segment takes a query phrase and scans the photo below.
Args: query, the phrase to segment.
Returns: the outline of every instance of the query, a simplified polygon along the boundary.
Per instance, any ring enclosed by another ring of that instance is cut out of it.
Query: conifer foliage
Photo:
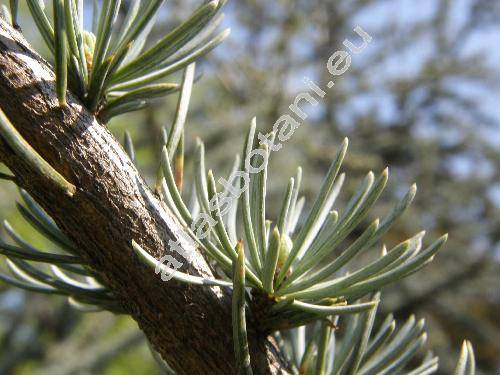
[[[232,173],[224,178],[231,186],[239,184],[233,172],[244,171],[249,177],[248,186],[236,197],[227,186],[217,192],[216,173],[206,169],[204,143],[199,139],[194,150],[194,181],[184,181],[184,127],[195,75],[195,61],[218,45],[228,34],[228,30],[218,32],[224,0],[205,2],[182,23],[153,43],[146,42],[164,0],[133,1],[124,19],[118,23],[121,0],[94,2],[92,30],[84,30],[83,0],[53,0],[51,13],[43,0],[26,0],[33,22],[50,51],[56,77],[57,96],[60,106],[66,106],[67,95],[75,95],[102,123],[124,113],[144,108],[153,99],[173,94],[180,96],[171,129],[164,129],[163,146],[156,188],[189,237],[216,270],[217,279],[198,277],[170,269],[135,242],[131,244],[141,260],[155,272],[174,278],[171,282],[187,283],[199,288],[215,285],[232,289],[233,335],[235,358],[242,373],[252,373],[252,359],[248,349],[247,324],[261,332],[275,337],[294,372],[302,374],[390,374],[404,372],[411,374],[430,374],[438,369],[438,360],[430,351],[415,365],[427,337],[423,321],[412,316],[405,322],[396,322],[391,315],[376,320],[382,288],[419,271],[431,261],[446,241],[446,235],[428,242],[421,231],[388,250],[379,241],[410,205],[416,193],[414,184],[385,216],[366,225],[365,219],[389,181],[387,168],[377,175],[369,172],[345,206],[336,205],[336,201],[346,177],[341,171],[348,144],[347,139],[341,143],[315,199],[308,210],[301,192],[302,168],[286,182],[279,217],[269,217],[266,211],[266,188],[271,177],[267,172],[270,150],[256,142],[257,122],[253,120],[242,143],[242,155],[236,155]],[[80,256],[80,251],[26,191],[20,189],[21,202],[17,205],[20,215],[59,250],[52,252],[41,251],[24,239],[8,221],[2,222],[10,240],[0,240],[0,252],[4,255],[11,274],[0,274],[0,280],[20,288],[41,293],[66,296],[73,308],[87,312],[105,310],[118,314],[123,313],[112,290],[105,287],[95,272]],[[75,189],[29,146],[0,109],[0,136],[32,166],[51,179],[70,196]],[[465,341],[456,368],[456,374],[473,374],[475,370],[473,349],[470,343]],[[201,213],[211,220],[207,235],[200,239],[192,228]],[[262,170],[252,175],[247,167],[258,162],[251,152],[258,147],[265,156]],[[17,27],[18,1],[10,1],[9,21]],[[124,145],[131,159],[135,160],[133,141],[127,132]],[[166,82],[177,71],[184,71],[181,83]],[[373,260],[361,267],[359,258],[370,253]],[[167,363],[159,360],[165,372],[173,373]],[[13,176],[2,174],[1,179],[12,182]],[[227,202],[229,209],[222,211],[221,201]],[[361,233],[352,241],[353,233]]]

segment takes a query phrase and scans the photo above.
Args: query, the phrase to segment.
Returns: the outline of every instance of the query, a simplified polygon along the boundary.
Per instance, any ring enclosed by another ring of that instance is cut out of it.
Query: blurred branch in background
[[[106,368],[110,362],[115,361],[119,354],[130,349],[134,349],[140,344],[145,344],[144,333],[136,329],[125,331],[115,335],[111,339],[103,340],[95,345],[89,346],[85,344],[89,342],[94,342],[94,338],[86,337],[77,344],[72,340],[67,343],[64,342],[52,348],[45,362],[47,364],[39,367],[36,373],[45,374],[64,375],[86,373],[102,373]],[[77,357],[73,353],[79,353]],[[95,330],[96,326],[91,328]]]

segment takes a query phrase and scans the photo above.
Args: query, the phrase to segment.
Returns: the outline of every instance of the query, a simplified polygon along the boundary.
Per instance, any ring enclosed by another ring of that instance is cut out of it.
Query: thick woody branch
[[[0,19],[0,107],[26,141],[59,173],[77,189],[73,196],[62,193],[52,181],[39,173],[0,138],[0,160],[7,165],[16,176],[16,182],[30,193],[54,219],[60,227],[80,248],[83,256],[116,294],[122,306],[137,322],[156,349],[178,373],[201,374],[235,374],[232,339],[230,291],[215,287],[197,287],[181,284],[174,281],[162,282],[159,276],[139,262],[130,245],[133,239],[158,259],[168,251],[167,244],[170,239],[176,240],[175,233],[182,229],[171,213],[150,190],[118,142],[72,94],[67,94],[67,107],[59,107],[55,91],[55,78],[51,68],[28,44],[22,36]],[[272,341],[259,335],[249,326],[251,352],[255,373],[285,373],[286,365]],[[190,264],[176,253],[170,253],[183,263],[182,271],[198,276],[212,276],[210,269],[201,255],[184,243],[185,251],[194,251],[196,255]]]

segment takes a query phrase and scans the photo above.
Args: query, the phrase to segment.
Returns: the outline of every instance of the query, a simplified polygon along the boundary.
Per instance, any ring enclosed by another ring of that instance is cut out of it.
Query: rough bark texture
[[[107,286],[116,293],[124,309],[133,317],[157,350],[178,373],[201,374],[236,374],[232,347],[230,291],[214,287],[194,287],[170,281],[165,283],[150,269],[140,263],[130,247],[133,239],[158,258],[168,251],[166,245],[180,225],[150,190],[120,145],[105,127],[98,123],[73,95],[68,92],[68,106],[62,109],[58,105],[54,88],[54,75],[50,66],[36,54],[20,34],[0,19],[0,106],[18,130],[40,155],[78,189],[73,198],[63,194],[47,179],[37,174],[0,139],[0,160],[8,166],[16,176],[16,182],[30,193],[54,219],[60,227],[78,246],[83,256],[101,276]],[[257,335],[250,326],[250,341],[253,366],[256,373],[286,373],[286,364],[272,340]],[[183,271],[195,275],[212,276],[211,271],[198,252],[190,264],[175,253],[184,264]]]

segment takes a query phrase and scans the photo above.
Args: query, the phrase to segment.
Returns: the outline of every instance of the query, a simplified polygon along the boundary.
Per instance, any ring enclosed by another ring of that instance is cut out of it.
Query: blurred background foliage
[[[344,167],[348,178],[343,200],[369,169],[378,172],[390,166],[390,183],[371,217],[387,211],[389,204],[402,195],[410,184],[416,181],[419,189],[415,203],[384,240],[389,247],[423,228],[434,238],[447,231],[451,235],[445,249],[429,267],[384,292],[382,310],[402,319],[413,313],[427,320],[431,348],[440,356],[440,373],[450,373],[463,338],[473,341],[481,374],[500,373],[500,264],[500,106],[500,51],[500,2],[487,0],[288,0],[230,0],[226,6],[224,24],[233,28],[230,38],[198,64],[198,74],[187,122],[186,149],[193,149],[196,137],[204,138],[210,167],[221,173],[227,171],[241,147],[251,116],[257,116],[259,130],[270,130],[298,93],[307,90],[302,77],[307,76],[323,88],[331,78],[325,66],[330,55],[341,47],[344,39],[358,40],[352,29],[358,24],[374,38],[365,51],[353,56],[352,64],[318,106],[307,107],[308,118],[279,152],[272,154],[270,173],[274,174],[267,205],[275,213],[281,202],[281,193],[298,165],[304,166],[304,193],[311,202],[341,139],[348,135],[351,145]],[[142,334],[130,318],[106,313],[83,314],[72,310],[62,298],[29,293],[0,284],[0,374],[159,373]],[[161,126],[170,125],[177,98],[174,94],[143,111],[114,119],[108,127],[120,140],[127,129],[134,139],[139,168],[152,184],[159,164]],[[0,215],[18,228],[21,234],[41,248],[46,246],[14,210],[18,194],[14,186],[4,181],[0,189]],[[199,5],[201,0],[170,0],[164,8],[150,42],[163,35]],[[28,40],[43,54],[43,42],[37,38],[24,2],[20,10],[20,25]],[[87,11],[91,14],[91,1],[86,1]],[[192,160],[186,159],[187,174]],[[123,1],[125,10],[130,1]]]

